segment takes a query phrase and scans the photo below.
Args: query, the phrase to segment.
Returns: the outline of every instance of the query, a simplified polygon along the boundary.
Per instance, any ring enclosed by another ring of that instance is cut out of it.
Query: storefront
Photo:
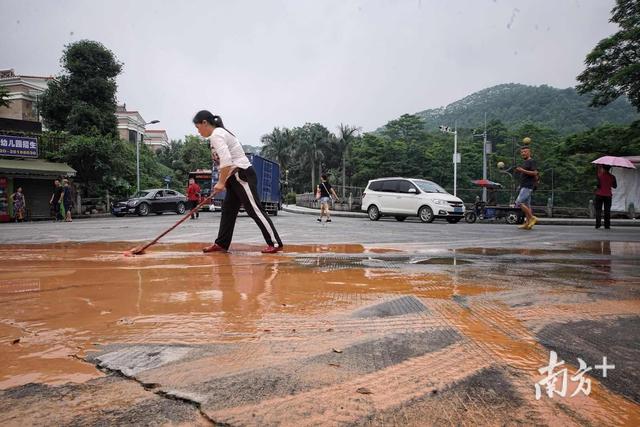
[[[50,217],[50,211],[49,202],[54,189],[53,180],[65,177],[75,177],[76,170],[63,163],[57,163],[39,159],[12,159],[0,158],[0,222],[10,221],[14,215],[10,196],[16,191],[18,187],[22,187],[26,202],[26,219],[42,219]]]

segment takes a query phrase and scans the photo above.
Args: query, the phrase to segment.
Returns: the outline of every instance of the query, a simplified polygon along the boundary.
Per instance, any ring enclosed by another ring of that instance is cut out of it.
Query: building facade
[[[161,129],[162,130],[146,130],[144,137],[144,143],[150,147],[154,152],[158,152],[161,148],[168,148],[170,144],[169,141],[168,136],[165,130]]]
[[[11,102],[9,107],[0,107],[0,117],[10,119],[39,122],[40,120],[38,109],[38,99],[47,88],[48,83],[54,77],[45,77],[21,75],[16,75],[14,69],[4,69],[0,71],[0,86],[4,86],[8,91],[8,100]]]
[[[138,111],[128,111],[125,104],[117,106],[116,110],[117,126],[120,139],[131,142],[131,143],[142,142],[145,131],[146,122]]]
[[[77,171],[63,163],[51,162],[44,159],[46,147],[54,141],[42,137],[42,127],[38,110],[38,99],[46,89],[51,77],[43,77],[16,75],[13,69],[0,70],[0,85],[8,89],[8,99],[11,104],[7,107],[0,107],[0,222],[7,222],[15,217],[11,195],[21,186],[25,196],[27,219],[47,218],[51,215],[49,201],[54,190],[53,179],[65,177],[73,177]]]
[[[148,124],[137,110],[128,111],[125,104],[117,106],[116,113],[118,132],[120,138],[131,143],[143,143],[149,146],[156,153],[160,148],[169,146],[169,141],[165,130],[147,130],[146,125]]]

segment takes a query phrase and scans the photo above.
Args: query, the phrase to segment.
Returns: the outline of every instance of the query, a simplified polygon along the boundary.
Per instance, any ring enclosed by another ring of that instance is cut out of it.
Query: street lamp
[[[445,133],[454,134],[454,149],[453,158],[454,174],[454,178],[453,195],[457,197],[457,164],[460,163],[460,155],[457,151],[457,125],[454,126],[454,130],[447,126],[441,125],[439,128],[441,132]]]
[[[141,140],[145,137],[143,132],[140,139],[136,138],[136,164],[137,186],[137,193],[141,192],[140,191],[140,167],[139,158],[140,144]],[[159,120],[153,120],[145,123],[144,122],[143,127],[149,124],[154,124],[159,123]]]

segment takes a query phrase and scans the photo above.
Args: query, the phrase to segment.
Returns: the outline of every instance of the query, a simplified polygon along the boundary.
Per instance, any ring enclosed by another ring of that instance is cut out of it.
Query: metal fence
[[[100,198],[82,198],[78,197],[78,208],[77,213],[84,215],[91,215],[109,213],[113,200],[108,197]]]
[[[360,209],[362,197],[361,193],[355,197],[351,194],[347,193],[349,195],[343,199],[341,198],[339,202],[333,202],[331,207],[333,210],[344,211],[359,211]],[[312,208],[320,208],[319,203],[315,196],[315,193],[296,194],[296,205],[298,206]]]

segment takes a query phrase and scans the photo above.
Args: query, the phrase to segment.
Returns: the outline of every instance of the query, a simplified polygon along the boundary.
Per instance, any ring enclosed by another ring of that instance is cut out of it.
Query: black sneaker
[[[331,219],[327,219],[326,222],[331,222],[332,220]]]
[[[320,222],[323,220],[321,218],[317,218],[317,221]]]

